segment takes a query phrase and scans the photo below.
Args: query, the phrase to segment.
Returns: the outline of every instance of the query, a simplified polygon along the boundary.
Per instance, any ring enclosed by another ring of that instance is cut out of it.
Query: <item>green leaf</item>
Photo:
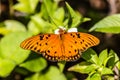
[[[82,22],[92,21],[91,20],[90,18],[85,18],[87,17],[83,18]]]
[[[48,15],[48,17],[51,17],[57,9],[58,7],[58,2],[56,2],[53,0],[43,0],[43,3],[44,7],[42,9],[46,10],[45,11]],[[48,18],[47,17],[47,19],[48,19]]]
[[[81,22],[82,17],[79,13],[74,11],[66,1],[66,6],[68,10],[68,12],[70,16],[69,17],[69,22],[65,25],[68,25],[69,28],[75,27],[79,25]]]
[[[67,80],[63,74],[59,71],[59,69],[53,66],[51,66],[48,70],[48,71],[45,75],[45,79],[42,80]],[[43,79],[38,79],[41,80]]]
[[[110,55],[114,55],[115,59],[115,63],[119,61],[119,58],[116,53],[112,50],[110,50]]]
[[[115,80],[115,77],[112,75],[107,75],[103,76],[105,80]]]
[[[49,23],[46,21],[42,19],[40,15],[37,14],[33,16],[32,15],[31,20],[28,25],[28,30],[34,34],[43,33],[47,33],[45,32],[50,33],[51,33],[53,28],[51,27],[50,23]]]
[[[52,25],[53,28],[55,25],[55,28],[58,28],[58,26],[63,26],[63,22],[65,14],[65,12],[63,8],[64,7],[60,7],[59,9],[58,4],[59,1],[49,0],[43,0],[43,3],[41,7],[41,12],[40,13],[41,15],[44,19],[49,21]]]
[[[24,79],[26,80],[40,80],[39,77],[40,73],[36,73],[31,76]]]
[[[95,31],[107,33],[120,33],[120,14],[113,14],[115,15],[108,16],[103,19],[94,25],[89,31],[93,31],[94,30]]]
[[[89,49],[82,54],[82,58],[89,62],[94,63],[99,65],[99,59],[96,52],[93,50],[89,48]]]
[[[103,50],[99,55],[99,63],[101,67],[103,63],[103,66],[106,66],[105,60],[106,60],[108,56],[107,51],[107,49]]]
[[[60,26],[64,26],[63,22],[65,14],[64,9],[62,8],[58,8],[51,17],[50,21],[51,19],[51,24],[54,26],[56,27],[54,28],[58,28]]]
[[[61,72],[63,72],[66,62],[64,61],[62,62],[58,62],[58,65]]]
[[[89,79],[85,79],[88,80],[101,80],[101,75],[98,73],[93,74],[92,77],[91,75]]]
[[[28,60],[28,61],[21,64],[20,63],[20,67],[23,67],[33,72],[39,72],[44,69],[47,65],[47,63],[45,59],[41,58],[37,58],[37,59]]]
[[[69,71],[73,71],[81,73],[87,73],[87,74],[93,71],[99,67],[97,65],[86,62],[82,62],[78,64],[73,66],[68,69]]]
[[[26,38],[30,36],[31,36],[31,34],[26,32],[14,32],[12,33],[11,33],[2,38],[0,44],[0,53],[1,51],[0,55],[3,59],[4,58],[10,59],[14,61],[18,64],[22,62],[29,56],[30,52],[30,51],[22,49],[21,47],[20,49],[20,43]]]
[[[7,77],[12,71],[15,67],[16,66],[15,62],[9,59],[1,59],[0,62],[0,76],[3,77]]]
[[[38,80],[67,80],[64,75],[64,74],[61,73],[58,68],[54,67],[55,66],[50,66],[50,67],[46,73],[44,74],[40,73],[39,76]],[[30,78],[29,80],[31,80]]]
[[[23,31],[24,33],[26,31],[25,26],[21,23],[17,21],[13,20],[7,20],[2,23],[5,25],[0,25],[0,34],[6,35],[7,34],[11,32]]]
[[[39,28],[37,27],[37,23],[36,25],[33,21],[29,21],[28,25],[27,28],[28,26],[28,31],[32,33],[34,35],[41,33],[40,32]]]
[[[116,64],[117,67],[120,71],[120,62],[119,60]]]
[[[108,68],[104,67],[103,69],[102,67],[101,74],[101,75],[112,74],[113,74],[112,70]]]
[[[108,63],[107,63],[110,68],[113,68],[119,60],[119,58],[116,53],[112,50],[110,50],[109,56],[113,56],[108,60]]]
[[[13,6],[13,8],[19,11],[27,13],[34,13],[37,5],[39,1],[40,0],[17,0],[20,2],[18,3],[17,4]]]
[[[5,35],[9,33],[11,31],[8,30],[4,27],[0,27],[0,34]]]
[[[63,7],[59,8],[54,12],[53,17],[58,20],[58,21],[62,23],[64,19],[65,13],[64,9],[62,8]]]

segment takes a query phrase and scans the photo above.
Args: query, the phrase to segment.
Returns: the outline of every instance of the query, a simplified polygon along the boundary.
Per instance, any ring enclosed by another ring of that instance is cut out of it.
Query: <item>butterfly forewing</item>
[[[64,40],[65,51],[64,55],[68,58],[68,61],[71,61],[76,60],[80,57],[81,53],[88,49],[88,48],[96,45],[99,44],[99,39],[95,37],[92,35],[86,33],[76,32],[72,32],[70,33],[64,34],[64,38],[63,42]]]
[[[77,34],[79,34],[80,35],[80,38],[78,38],[78,40],[79,42],[78,43],[80,47],[83,47],[81,49],[82,52],[85,51],[87,49],[93,46],[95,46],[99,44],[99,39],[92,35],[85,33],[78,32]],[[80,44],[79,43],[80,43]]]
[[[53,42],[50,41],[54,41],[53,38],[54,40],[57,36],[58,35],[50,34],[52,35],[46,34],[42,35],[44,34],[39,34],[41,35],[34,36],[23,41],[20,46],[25,49],[32,50],[36,52],[43,52],[43,51],[47,49],[45,48],[48,48],[48,45]]]

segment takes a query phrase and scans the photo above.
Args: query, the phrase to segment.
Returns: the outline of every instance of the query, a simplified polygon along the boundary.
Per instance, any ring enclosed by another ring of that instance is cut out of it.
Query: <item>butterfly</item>
[[[92,35],[87,33],[77,32],[65,32],[67,31],[61,28],[58,30],[58,34],[40,34],[29,38],[23,41],[20,45],[23,49],[31,50],[38,53],[42,54],[45,58],[51,61],[73,61],[78,60],[84,51],[93,46],[94,46],[98,45],[100,41],[99,40],[98,38]]]

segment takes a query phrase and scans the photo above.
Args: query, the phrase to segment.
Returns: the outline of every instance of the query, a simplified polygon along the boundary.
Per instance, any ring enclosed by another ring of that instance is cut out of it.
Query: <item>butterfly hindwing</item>
[[[58,34],[57,38],[52,41],[52,43],[50,43],[50,44],[46,50],[45,49],[45,53],[43,53],[43,57],[44,55],[48,60],[53,61],[61,61],[62,59],[62,53],[63,55],[61,48],[61,39],[60,41],[59,36]]]

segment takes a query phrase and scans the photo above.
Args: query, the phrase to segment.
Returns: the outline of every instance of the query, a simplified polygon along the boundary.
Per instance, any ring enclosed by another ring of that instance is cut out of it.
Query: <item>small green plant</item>
[[[63,71],[65,67],[66,62],[58,62],[57,66],[49,65],[51,66],[47,67],[48,65],[47,61],[42,57],[39,55],[29,51],[21,49],[20,47],[20,43],[25,39],[33,35],[35,35],[39,33],[54,33],[54,30],[58,28],[61,26],[65,27],[67,29],[71,28],[75,28],[82,23],[90,20],[90,18],[86,18],[84,17],[80,14],[72,9],[66,1],[66,7],[60,7],[58,6],[59,0],[58,1],[54,0],[42,0],[41,5],[42,6],[38,6],[39,2],[39,0],[33,0],[35,1],[29,0],[19,0],[17,4],[13,5],[13,8],[18,11],[23,12],[26,14],[22,17],[26,17],[30,19],[25,27],[21,22],[14,20],[7,20],[1,23],[0,26],[0,34],[4,35],[1,39],[0,44],[0,77],[4,78],[10,75],[13,71],[21,74],[28,77],[25,78],[25,80],[67,80],[67,78]],[[72,71],[84,74],[88,74],[88,76],[86,80],[114,80],[114,70],[113,70],[116,66],[118,69],[119,72],[120,70],[120,61],[118,56],[117,55],[113,50],[107,51],[107,49],[102,51],[99,55],[98,57],[97,53],[93,50],[89,49],[81,55],[83,56],[82,57],[85,61],[79,63],[73,66],[68,69],[68,72]],[[115,14],[117,15],[112,15],[105,18],[99,22],[94,25],[89,31],[93,31],[107,33],[113,33],[117,34],[120,33],[120,14]],[[40,7],[40,10],[37,10],[37,7]],[[83,31],[79,27],[79,31]],[[29,74],[32,73],[32,75]]]
[[[102,51],[99,55],[98,57],[97,54],[97,53],[91,49],[87,50],[82,56],[82,59],[83,57],[86,61],[80,63],[71,67],[67,70],[72,71],[73,71],[85,74],[88,74],[88,76],[86,80],[107,80],[105,79],[110,80],[114,80],[114,74],[115,76],[113,68],[117,66],[118,69],[120,69],[120,63],[119,58],[113,50],[110,50],[108,53],[107,49]]]

